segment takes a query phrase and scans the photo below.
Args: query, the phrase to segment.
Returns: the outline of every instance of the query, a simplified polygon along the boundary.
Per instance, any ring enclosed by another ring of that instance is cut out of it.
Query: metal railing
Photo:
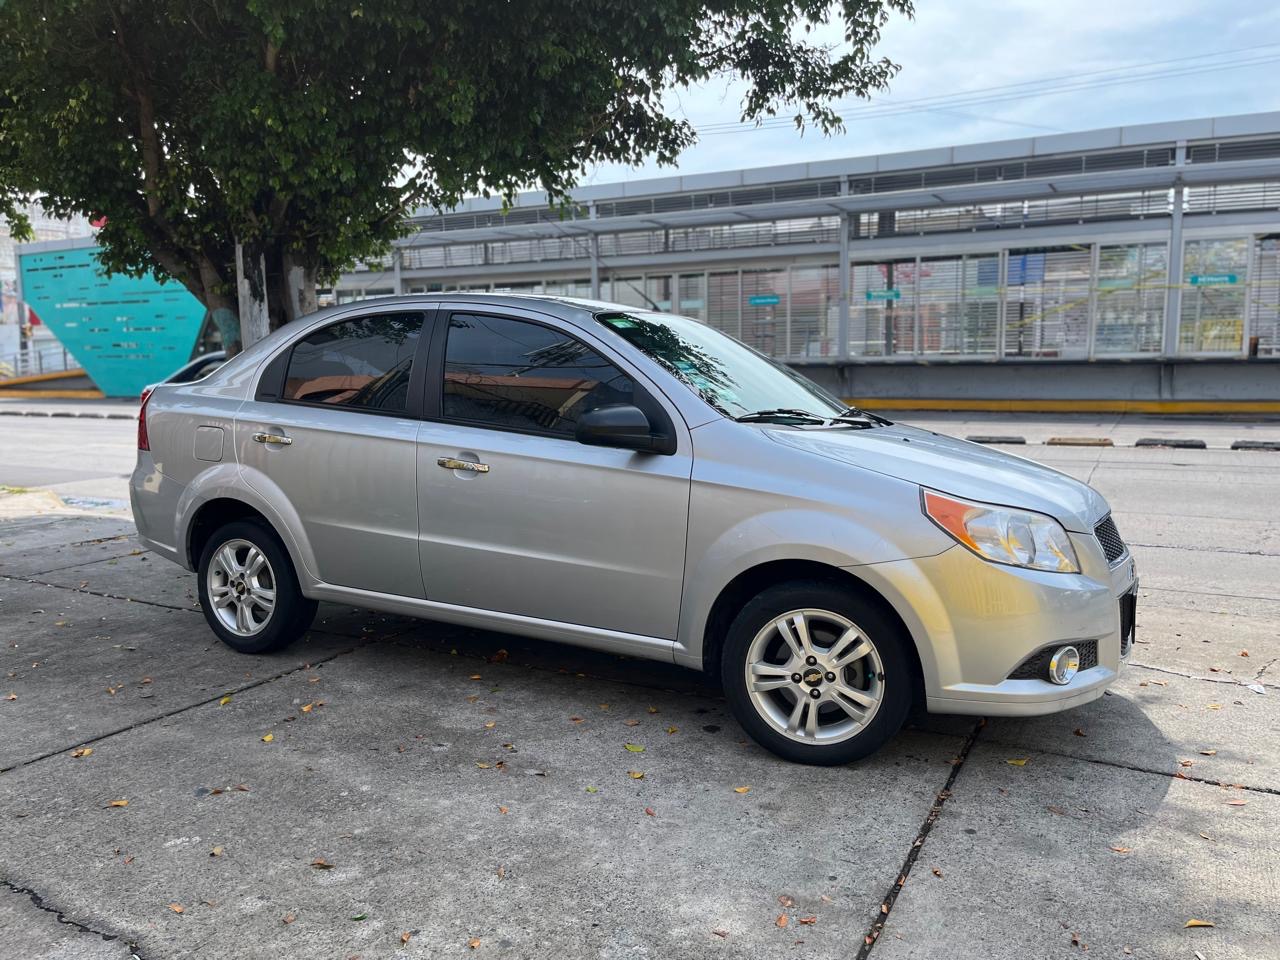
[[[46,374],[76,371],[81,369],[81,365],[61,344],[23,350],[13,353],[0,355],[0,383],[9,380]]]

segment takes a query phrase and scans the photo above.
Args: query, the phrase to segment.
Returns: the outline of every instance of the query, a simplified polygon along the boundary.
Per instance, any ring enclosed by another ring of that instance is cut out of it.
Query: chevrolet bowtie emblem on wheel
[[[822,672],[816,669],[811,669],[804,674],[804,682],[811,686],[817,686],[821,681],[823,676]]]

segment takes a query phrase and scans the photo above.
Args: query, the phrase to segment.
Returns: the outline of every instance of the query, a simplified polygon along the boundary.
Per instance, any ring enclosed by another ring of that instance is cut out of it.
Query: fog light
[[[1080,659],[1078,649],[1069,645],[1056,649],[1050,658],[1048,671],[1051,682],[1061,685],[1066,685],[1072,680],[1079,670]]]

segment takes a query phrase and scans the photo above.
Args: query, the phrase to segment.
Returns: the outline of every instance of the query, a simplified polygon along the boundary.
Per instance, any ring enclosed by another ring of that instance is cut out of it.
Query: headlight
[[[1052,572],[1075,573],[1080,569],[1074,549],[1065,530],[1057,520],[1044,514],[958,499],[924,489],[922,493],[923,511],[946,533],[981,557],[994,562]]]

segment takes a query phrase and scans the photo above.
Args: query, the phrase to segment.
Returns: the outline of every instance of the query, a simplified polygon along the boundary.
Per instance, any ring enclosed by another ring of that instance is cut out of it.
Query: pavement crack
[[[924,844],[938,819],[959,775],[986,722],[985,718],[980,718],[976,722],[961,746],[946,780],[930,808],[894,882],[881,902],[880,911],[867,932],[855,960],[866,960],[873,950],[890,917],[897,899],[918,859]]]
[[[4,579],[33,585],[37,585],[109,599],[113,599],[152,606],[164,609],[200,613],[199,606],[188,607],[131,597],[83,588],[57,584],[35,579],[31,577],[6,575]]]
[[[122,941],[129,950],[135,960],[144,960],[135,941],[122,938],[119,934],[110,933],[69,918],[59,909],[49,904],[39,892],[28,887],[22,886],[4,878],[0,878],[0,886],[17,895],[27,897],[36,908],[54,916],[58,923],[71,927],[80,932],[100,937],[104,941],[111,942]]]
[[[1233,677],[1207,677],[1160,667],[1134,661],[1130,661],[1128,666],[1197,681],[1242,686],[1247,688],[1252,684],[1257,684],[1265,686],[1277,686],[1273,684],[1263,684],[1260,679],[1261,673],[1252,680],[1243,680]]]
[[[300,664],[272,675],[234,687],[228,688],[214,695],[130,724],[42,754],[0,769],[0,774],[11,772],[88,745],[95,744],[107,739],[198,708],[218,702],[223,696],[239,694],[273,682],[303,670],[308,670],[388,638],[382,637],[356,644],[323,657]]]
[[[1036,753],[1043,755],[1115,768],[1137,773],[1159,776],[1228,789],[1238,789],[1253,793],[1280,796],[1280,788],[1230,782],[1187,774],[1179,770],[1173,772],[1116,761],[1065,753],[1034,747]],[[1016,742],[997,739],[990,740],[991,745],[1012,747],[1025,746]]]

